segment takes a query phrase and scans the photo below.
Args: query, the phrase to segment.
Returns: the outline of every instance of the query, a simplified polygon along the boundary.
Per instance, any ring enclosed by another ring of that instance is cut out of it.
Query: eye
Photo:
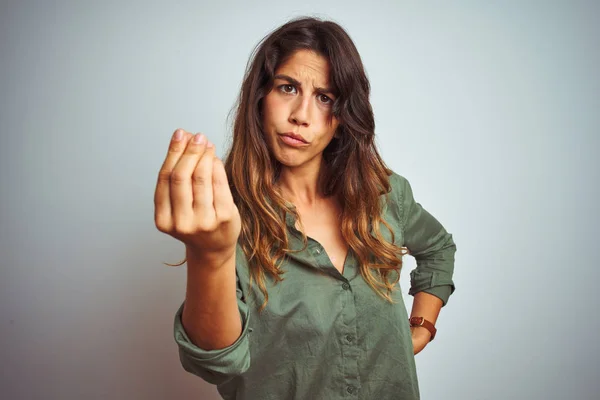
[[[287,94],[291,94],[295,93],[296,89],[294,86],[294,85],[289,84],[286,84],[279,86],[279,90]]]
[[[318,97],[319,101],[323,103],[328,105],[332,103],[333,101],[327,96],[323,94],[319,94]]]

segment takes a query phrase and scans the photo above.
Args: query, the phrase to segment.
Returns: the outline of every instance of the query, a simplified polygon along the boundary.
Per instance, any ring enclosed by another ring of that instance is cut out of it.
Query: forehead
[[[326,58],[310,50],[298,50],[276,69],[275,74],[284,74],[294,78],[303,83],[309,83],[316,87],[326,87],[329,83],[330,66]]]

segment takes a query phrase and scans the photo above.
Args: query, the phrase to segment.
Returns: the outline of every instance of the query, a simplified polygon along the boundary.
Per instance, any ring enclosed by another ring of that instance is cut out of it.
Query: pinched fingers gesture
[[[216,156],[214,146],[202,133],[194,135],[179,128],[174,134],[169,147],[168,153],[158,175],[158,179],[154,198],[155,210],[155,224],[159,231],[166,233],[183,242],[188,248],[201,253],[220,253],[233,251],[240,233],[241,222],[238,210],[234,203],[223,164]]]

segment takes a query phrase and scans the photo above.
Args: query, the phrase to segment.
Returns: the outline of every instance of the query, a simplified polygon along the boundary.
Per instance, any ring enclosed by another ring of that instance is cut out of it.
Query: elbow
[[[180,361],[182,366],[185,371],[201,378],[207,382],[215,385],[219,385],[244,374],[250,368],[251,362],[249,353],[239,356],[234,359],[227,360],[227,362],[207,363],[206,360],[199,360],[180,350]]]

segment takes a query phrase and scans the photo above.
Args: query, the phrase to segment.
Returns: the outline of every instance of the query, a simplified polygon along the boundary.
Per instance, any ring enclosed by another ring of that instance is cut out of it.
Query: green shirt
[[[350,251],[345,261],[342,274],[334,267],[324,249],[317,241],[309,238],[307,248],[299,253],[289,254],[282,267],[285,272],[283,281],[275,284],[267,278],[269,301],[262,314],[257,310],[264,298],[255,282],[250,290],[248,263],[239,245],[236,254],[237,290],[238,304],[243,326],[241,336],[228,348],[206,351],[194,345],[187,336],[181,322],[182,304],[175,316],[174,333],[182,364],[185,370],[215,385],[224,399],[251,400],[334,400],[338,399],[385,400],[414,400],[420,397],[407,310],[400,289],[393,292],[394,304],[382,299],[365,282],[359,272],[356,259]],[[452,278],[456,248],[452,237],[436,219],[414,200],[410,184],[401,175],[393,174],[390,178],[392,192],[383,210],[384,218],[393,229],[397,245],[405,245],[416,259],[417,266],[411,273],[410,295],[424,291],[440,298],[445,306],[454,289]],[[300,232],[296,230],[294,217],[288,214],[286,220],[291,248],[300,250],[303,246]]]

